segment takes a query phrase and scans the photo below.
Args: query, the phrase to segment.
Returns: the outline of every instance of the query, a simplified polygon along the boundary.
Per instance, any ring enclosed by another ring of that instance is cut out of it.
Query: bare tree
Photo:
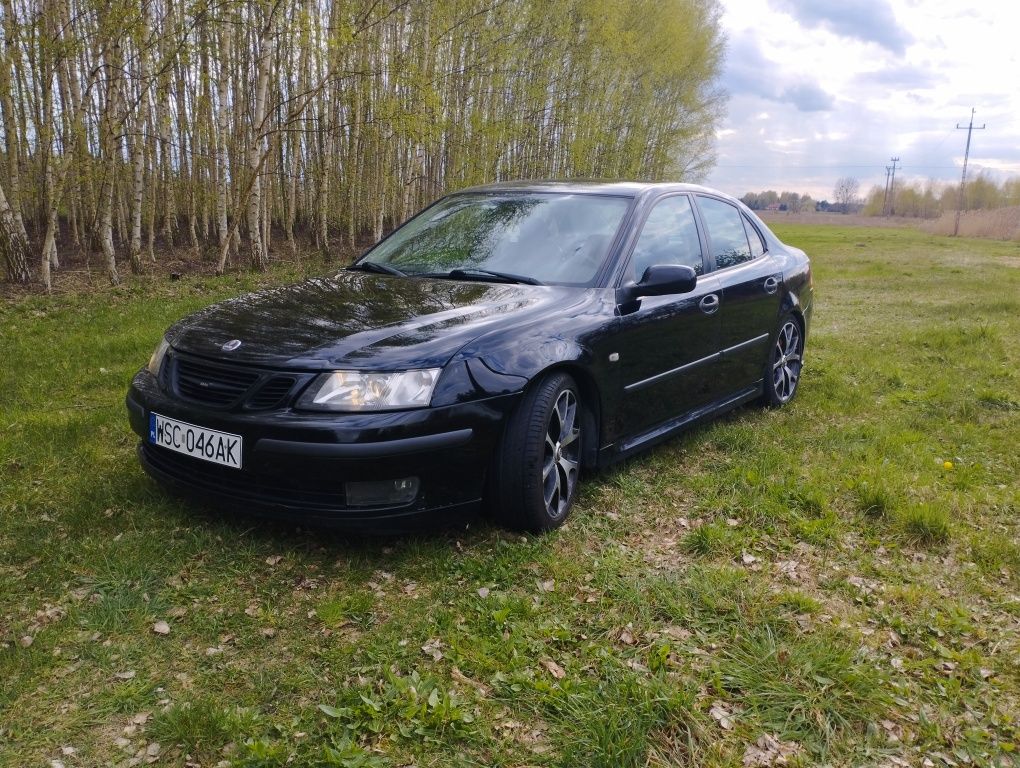
[[[833,193],[835,203],[839,206],[843,213],[848,213],[853,205],[858,202],[860,187],[860,182],[856,177],[848,176],[838,178]]]

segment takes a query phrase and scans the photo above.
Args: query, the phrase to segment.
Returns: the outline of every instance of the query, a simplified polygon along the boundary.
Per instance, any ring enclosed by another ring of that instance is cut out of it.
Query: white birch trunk
[[[247,221],[250,244],[250,263],[253,268],[260,271],[266,268],[268,260],[261,224],[262,198],[260,167],[263,163],[263,148],[266,118],[266,106],[271,63],[269,47],[270,37],[277,9],[275,5],[269,10],[267,20],[259,36],[257,66],[258,77],[256,89],[253,122],[253,133],[248,152],[248,170],[252,174],[251,189],[247,203]]]

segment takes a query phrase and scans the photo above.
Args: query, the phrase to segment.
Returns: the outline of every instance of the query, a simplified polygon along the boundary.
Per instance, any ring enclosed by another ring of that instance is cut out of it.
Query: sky
[[[836,180],[843,175],[857,177],[864,195],[873,185],[884,186],[891,157],[898,157],[896,181],[935,180],[959,183],[968,132],[955,127],[968,124],[975,107],[974,125],[988,127],[973,132],[968,177],[983,170],[997,182],[1020,173],[1020,4],[1014,0],[985,0],[972,4],[951,0],[722,0],[726,55],[722,84],[728,95],[724,117],[716,134],[716,164],[705,183],[737,196],[768,189],[812,194],[815,199],[831,199]]]

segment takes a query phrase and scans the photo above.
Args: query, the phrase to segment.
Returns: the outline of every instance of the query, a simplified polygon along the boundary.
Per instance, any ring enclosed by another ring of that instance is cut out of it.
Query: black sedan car
[[[486,504],[503,526],[539,532],[561,525],[575,500],[580,474],[632,455],[694,424],[752,400],[782,406],[797,392],[812,307],[812,282],[806,254],[784,244],[742,203],[708,188],[677,184],[548,182],[491,185],[448,195],[415,216],[339,274],[246,295],[210,307],[173,325],[129,388],[127,406],[143,466],[159,482],[207,501],[299,520],[398,530],[414,519],[448,517]]]

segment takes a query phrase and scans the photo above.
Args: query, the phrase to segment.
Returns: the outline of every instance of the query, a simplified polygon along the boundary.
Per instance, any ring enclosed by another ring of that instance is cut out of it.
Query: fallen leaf
[[[21,638],[19,642],[22,647],[27,648],[33,644],[34,639],[31,635],[26,635]]]
[[[544,659],[541,663],[555,679],[563,679],[566,675],[566,673],[561,666],[551,659]]]
[[[483,599],[488,597],[490,593],[490,589],[486,587],[482,587],[477,590],[478,595]]]
[[[136,676],[136,672],[133,670],[128,670],[126,671],[118,672],[114,675],[117,679],[124,680],[131,680]]]
[[[731,730],[734,726],[732,718],[732,713],[726,704],[720,701],[714,701],[710,709],[710,714],[719,724],[724,730]]]
[[[679,640],[685,640],[691,638],[691,632],[679,626],[667,626],[662,631],[663,633],[672,638]]]
[[[760,559],[755,556],[744,551],[741,555],[741,559],[742,563],[746,565],[750,565],[758,561]]]
[[[436,638],[434,638],[427,641],[421,648],[424,653],[429,656],[435,661],[439,661],[444,657],[440,649],[442,644],[440,640]]]
[[[152,630],[153,632],[159,635],[169,635],[171,630],[169,624],[164,621],[158,621],[153,625]]]
[[[894,742],[898,742],[902,741],[903,735],[903,730],[901,726],[893,721],[886,719],[880,722],[880,724],[890,740]]]
[[[265,559],[266,564],[271,566],[275,566],[282,561],[283,557],[279,555],[272,555]]]
[[[555,589],[555,579],[550,579],[548,580],[544,580],[539,582],[539,587],[541,591],[548,592],[553,592]]]
[[[792,560],[781,561],[776,564],[778,572],[791,580],[795,581],[799,579],[799,574],[798,572],[799,562]]]
[[[784,742],[769,734],[762,734],[753,745],[748,745],[745,750],[742,763],[745,768],[753,768],[776,765],[780,766],[789,764],[791,758],[796,756],[801,750],[800,744],[790,741]]]

